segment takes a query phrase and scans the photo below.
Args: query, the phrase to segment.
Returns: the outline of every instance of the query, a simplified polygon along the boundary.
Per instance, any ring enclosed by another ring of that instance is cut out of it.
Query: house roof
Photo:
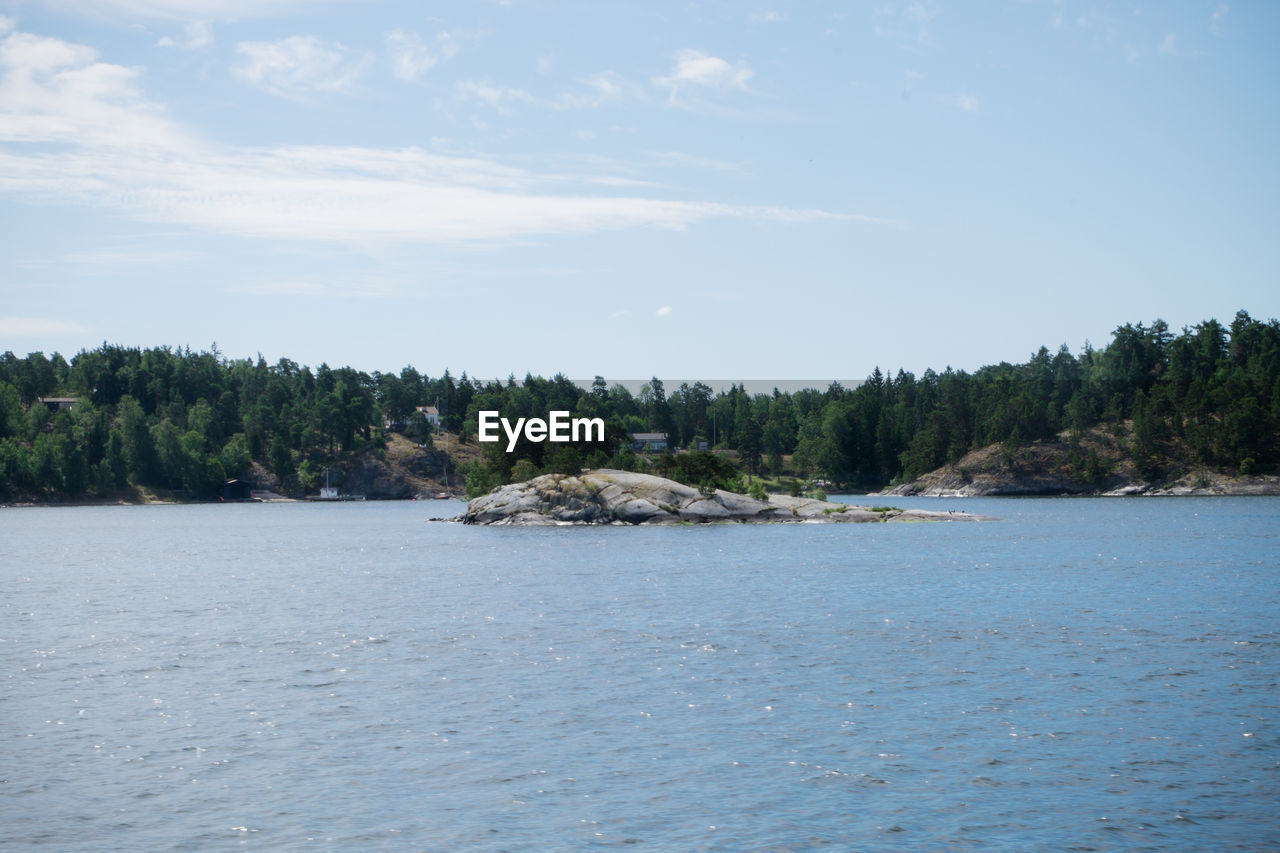
[[[631,434],[631,439],[639,441],[646,441],[665,440],[668,438],[668,434],[664,432],[639,432]]]

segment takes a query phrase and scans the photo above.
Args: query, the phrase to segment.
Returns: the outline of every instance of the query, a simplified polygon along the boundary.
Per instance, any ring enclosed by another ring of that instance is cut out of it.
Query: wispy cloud
[[[744,163],[714,159],[690,154],[678,151],[655,152],[651,156],[653,162],[661,165],[685,167],[732,173],[744,173],[748,171]]]
[[[578,81],[578,88],[566,90],[554,97],[538,96],[524,89],[503,86],[485,81],[472,80],[460,81],[455,86],[455,96],[458,100],[482,103],[501,112],[509,112],[516,104],[557,111],[597,108],[613,101],[628,99],[643,101],[647,99],[645,93],[634,84],[621,78],[612,71],[601,71]]]
[[[875,11],[875,22],[872,28],[873,32],[877,37],[899,42],[905,46],[910,44],[927,45],[932,43],[932,23],[939,13],[938,4],[926,0],[915,0],[904,7],[882,6]]]
[[[458,82],[455,87],[457,99],[464,101],[477,101],[504,112],[510,105],[519,103],[530,104],[538,104],[538,99],[524,89],[513,88],[492,84],[486,81],[467,80]]]
[[[387,46],[393,74],[396,78],[409,82],[417,79],[440,63],[448,61],[460,51],[460,47],[456,39],[447,32],[438,33],[431,43],[424,41],[418,34],[398,29],[387,35]]]
[[[341,93],[349,91],[363,73],[368,60],[354,55],[340,44],[309,36],[298,35],[272,42],[251,41],[237,43],[235,50],[241,61],[231,69],[237,77],[274,95],[295,99],[304,99],[316,93]]]
[[[1050,19],[1050,24],[1054,29],[1063,27],[1064,23],[1064,11],[1062,7],[1062,0],[1052,0],[1052,9]]]
[[[383,273],[376,275],[355,276],[346,275],[329,279],[311,279],[281,278],[239,283],[232,288],[237,292],[262,297],[303,297],[311,299],[349,299],[388,298],[405,295],[406,287],[396,277]]]
[[[971,94],[962,93],[947,95],[940,95],[937,99],[941,102],[958,108],[966,112],[973,113],[979,112],[981,108],[981,102],[979,98]]]
[[[755,72],[744,62],[731,63],[725,59],[692,49],[685,49],[676,54],[669,73],[650,79],[653,86],[667,93],[667,102],[670,106],[700,113],[740,118],[749,117],[739,109],[729,106],[733,95],[758,94],[749,86]]]
[[[605,70],[591,75],[578,81],[579,88],[562,92],[549,106],[554,109],[563,110],[598,108],[614,102],[635,101],[648,101],[649,97],[644,90],[633,82],[623,78],[611,70]]]
[[[672,312],[672,308],[670,305],[666,305],[659,308],[655,311],[655,316],[661,318],[669,316]]]
[[[750,21],[754,23],[780,23],[786,20],[785,16],[774,10],[762,10],[751,13],[750,17]]]
[[[188,263],[192,260],[193,256],[188,252],[153,250],[137,250],[115,251],[100,250],[71,252],[59,257],[60,261],[87,265],[95,267],[103,267],[116,265],[134,267]]]
[[[81,204],[115,210],[137,219],[259,239],[335,242],[360,245],[517,241],[541,236],[636,228],[685,228],[710,219],[731,218],[799,223],[833,219],[875,221],[817,210],[726,204],[601,193],[601,174],[540,173],[480,157],[443,156],[420,148],[390,149],[304,145],[266,148],[217,144],[192,133],[143,95],[140,71],[101,61],[93,48],[18,32],[0,38],[0,194],[25,200]],[[260,81],[271,77],[265,65]]]
[[[1176,35],[1173,33],[1168,33],[1163,38],[1159,49],[1160,53],[1168,55],[1176,53]]]
[[[1210,30],[1215,35],[1220,34],[1223,22],[1231,9],[1227,3],[1220,3],[1211,14],[1210,19]]]
[[[655,85],[671,90],[673,95],[683,87],[696,87],[716,89],[749,91],[748,82],[755,74],[745,63],[732,64],[720,57],[712,56],[698,50],[686,49],[676,54],[672,68],[668,74],[654,79]]]
[[[905,12],[905,17],[917,27],[917,37],[922,42],[930,42],[930,25],[939,12],[939,7],[934,3],[916,1],[908,5]]]
[[[11,316],[0,316],[0,337],[42,337],[56,335],[74,335],[83,334],[87,329],[78,323],[62,319],[52,318]]]
[[[123,18],[137,20],[199,20],[232,21],[275,17],[308,10],[317,6],[334,5],[352,0],[46,0],[48,5],[93,17]]]
[[[184,26],[182,38],[178,39],[165,35],[156,42],[156,46],[165,47],[179,47],[190,50],[206,46],[213,42],[213,33],[211,21],[191,21]]]
[[[909,100],[915,92],[917,85],[925,79],[926,75],[922,72],[910,71],[906,71],[903,75],[900,92],[902,97]]]

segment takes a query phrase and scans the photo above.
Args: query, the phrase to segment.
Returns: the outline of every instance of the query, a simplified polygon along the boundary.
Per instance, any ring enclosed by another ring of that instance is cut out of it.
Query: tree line
[[[416,405],[450,402],[450,425],[457,430],[474,385],[464,376],[456,382],[450,374],[431,380],[409,366],[398,374],[368,374],[348,367],[332,368],[323,363],[315,371],[285,358],[270,366],[264,359],[225,359],[214,346],[209,353],[165,347],[142,349],[106,344],[71,358],[34,352],[21,359],[9,351],[0,356],[0,496],[63,497],[106,496],[138,488],[184,493],[195,498],[215,497],[226,479],[248,476],[255,461],[274,474],[286,494],[315,490],[327,463],[383,441],[386,418],[408,423]],[[60,410],[40,400],[58,396],[77,398],[72,408]]]
[[[1084,478],[1104,475],[1079,442],[1088,430],[1106,426],[1123,437],[1140,472],[1154,477],[1172,455],[1203,466],[1249,474],[1280,471],[1280,322],[1258,322],[1241,310],[1228,326],[1211,319],[1174,334],[1163,321],[1118,327],[1105,348],[1039,350],[1023,364],[1002,363],[968,371],[883,374],[878,367],[858,386],[751,395],[740,385],[719,392],[700,382],[669,390],[656,377],[634,393],[598,378],[586,389],[562,376],[483,381],[445,374],[433,379],[408,366],[396,374],[267,362],[166,347],[142,349],[106,344],[66,359],[56,354],[0,355],[0,498],[106,496],[140,488],[174,491],[200,498],[214,496],[226,478],[247,476],[255,462],[274,474],[287,494],[313,491],[325,466],[351,453],[381,451],[389,428],[413,430],[418,406],[437,405],[443,429],[474,442],[479,410],[497,410],[506,418],[543,417],[553,409],[606,420],[606,442],[569,444],[521,441],[510,454],[503,443],[482,445],[483,455],[465,473],[470,493],[542,473],[602,466],[656,470],[690,482],[726,483],[733,474],[789,474],[867,490],[914,478],[990,443],[1014,446],[1067,434]],[[666,432],[671,449],[732,450],[728,460],[713,453],[635,454],[628,436],[638,432]],[[76,405],[65,411],[39,401],[55,396],[76,397]]]

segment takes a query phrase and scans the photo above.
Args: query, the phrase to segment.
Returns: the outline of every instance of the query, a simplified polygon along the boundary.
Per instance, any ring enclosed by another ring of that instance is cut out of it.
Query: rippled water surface
[[[983,511],[1002,520],[986,524],[721,526],[662,528],[488,529],[422,522],[461,508],[445,502],[0,509],[0,847],[45,850],[543,850],[623,847],[635,850],[1277,850],[1280,837],[1280,499],[893,500],[895,504]]]

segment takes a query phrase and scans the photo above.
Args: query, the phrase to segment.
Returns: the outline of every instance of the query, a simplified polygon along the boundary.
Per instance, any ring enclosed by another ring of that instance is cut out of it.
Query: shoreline
[[[1034,486],[1028,487],[1015,481],[993,482],[950,488],[939,486],[918,488],[916,483],[868,494],[875,497],[914,497],[933,498],[1002,497],[1127,498],[1180,497],[1280,497],[1280,476],[1252,476],[1247,482],[1217,482],[1206,486],[1162,485],[1147,483],[1129,483],[1104,490],[1075,490],[1046,488]]]
[[[1011,492],[972,492],[932,489],[914,493],[887,490],[879,492],[832,492],[829,497],[870,498],[901,497],[935,499],[1002,498],[1051,498],[1074,499],[1108,498],[1201,498],[1280,497],[1280,482],[1257,489],[1235,491],[1212,488],[1153,487],[1140,484],[1122,487],[1105,492]],[[138,500],[108,499],[82,499],[63,501],[0,501],[0,509],[53,508],[176,506],[245,504],[322,504],[352,502],[348,501],[275,496],[275,497],[233,501],[211,500],[146,499]],[[467,503],[465,496],[452,495],[448,498],[422,497],[398,498],[369,498],[362,502],[374,503],[389,502],[433,502],[437,500],[450,500]]]
[[[185,506],[208,505],[264,504],[320,504],[365,502],[369,503],[396,502],[419,502],[426,503],[438,500],[453,500],[465,503],[465,497],[452,496],[446,499],[439,499],[432,497],[386,498],[368,498],[362,501],[296,498],[281,496],[269,498],[230,501],[216,500],[184,500],[162,499],[140,500],[104,499],[96,500],[38,501],[10,501],[0,502],[0,509],[39,508],[58,508],[124,506],[130,507],[151,506]]]

